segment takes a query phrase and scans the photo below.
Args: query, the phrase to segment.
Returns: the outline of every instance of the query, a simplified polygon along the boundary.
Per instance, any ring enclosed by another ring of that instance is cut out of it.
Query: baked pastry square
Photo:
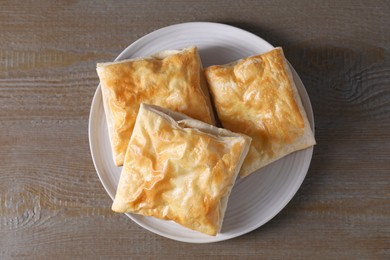
[[[168,50],[157,53],[149,57],[132,59],[115,62],[97,64],[97,71],[100,81],[104,106],[114,161],[117,166],[122,165],[129,140],[133,130],[140,103],[144,102],[160,106],[189,115],[191,117],[214,125],[214,119],[207,86],[204,76],[200,58],[196,47],[190,47],[182,50]]]
[[[220,230],[226,209],[229,195],[234,184],[241,165],[248,151],[251,139],[244,135],[234,133],[224,129],[218,128],[175,112],[159,107],[142,104],[140,108],[133,133],[129,143],[112,210],[116,212],[130,212],[167,220],[172,220],[183,226],[210,235],[216,235]]]
[[[292,152],[306,148],[315,144],[314,134],[311,129],[304,109],[290,70],[281,48],[276,48],[268,52],[260,55],[248,57],[229,64],[212,66],[205,69],[205,74],[219,119],[224,127],[232,131],[246,134],[252,138],[252,143],[248,155],[243,164],[240,174],[243,178],[260,168]]]

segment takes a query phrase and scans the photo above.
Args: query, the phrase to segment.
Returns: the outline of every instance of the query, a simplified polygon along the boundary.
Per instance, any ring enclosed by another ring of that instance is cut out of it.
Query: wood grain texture
[[[204,1],[138,1],[2,1],[0,11],[0,259],[7,259],[203,259],[260,259],[390,259],[390,47],[390,5],[388,1]],[[97,62],[113,60],[124,48],[140,37],[160,27],[189,21],[207,21],[227,23],[255,33],[274,45],[283,47],[287,57],[303,80],[312,102],[315,118],[317,144],[308,175],[299,191],[285,209],[267,224],[248,234],[232,240],[206,245],[180,243],[158,236],[139,227],[125,216],[110,212],[111,200],[105,192],[96,174],[90,155],[87,131],[90,105],[98,82],[95,67]]]

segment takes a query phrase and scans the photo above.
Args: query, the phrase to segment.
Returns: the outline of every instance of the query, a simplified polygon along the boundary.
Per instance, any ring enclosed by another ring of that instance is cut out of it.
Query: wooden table
[[[2,1],[0,11],[0,259],[140,258],[145,259],[241,258],[246,259],[270,258],[343,259],[390,259],[390,6],[388,1],[222,1],[143,1]],[[97,62],[113,60],[123,49],[140,37],[161,27],[189,21],[207,21],[225,23],[242,28],[258,35],[276,46],[283,46],[288,59],[302,78],[311,99],[315,116],[317,144],[307,177],[299,191],[287,207],[268,223],[253,232],[231,240],[212,244],[188,244],[167,239],[143,229],[123,215],[112,213],[110,209],[112,202],[99,180],[91,159],[87,133],[90,105],[98,83],[95,67]]]

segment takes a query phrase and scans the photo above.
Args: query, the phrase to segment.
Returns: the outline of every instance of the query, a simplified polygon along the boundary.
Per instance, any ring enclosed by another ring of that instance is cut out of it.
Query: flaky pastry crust
[[[306,148],[315,144],[314,134],[311,129],[304,109],[290,70],[281,48],[276,48],[268,52],[260,55],[248,57],[229,64],[212,66],[205,69],[205,74],[218,117],[224,127],[232,131],[246,134],[252,138],[252,145],[241,169],[240,176],[245,177],[260,168],[292,152]]]
[[[218,128],[175,112],[159,107],[142,104],[137,118],[132,136],[129,143],[116,195],[112,207],[114,212],[130,212],[167,220],[172,220],[188,228],[210,235],[216,235],[220,230],[226,209],[229,195],[234,184],[242,163],[248,151],[251,139],[247,136],[234,133],[224,129]]]
[[[123,165],[123,161],[128,143],[132,133],[140,104],[143,102],[160,106],[189,115],[191,117],[211,124],[215,123],[212,109],[199,55],[196,47],[191,47],[179,51],[173,50],[163,51],[155,54],[150,57],[133,59],[107,63],[101,63],[97,64],[97,71],[100,81],[103,99],[103,103],[107,121],[114,161],[117,166]]]

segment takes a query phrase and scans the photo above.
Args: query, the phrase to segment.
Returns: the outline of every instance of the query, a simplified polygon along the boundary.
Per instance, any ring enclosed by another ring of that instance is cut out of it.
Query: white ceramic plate
[[[127,214],[131,219],[141,226],[159,235],[180,241],[196,243],[206,243],[220,241],[233,238],[242,235],[255,229],[266,223],[285,207],[295,194],[305,178],[312,157],[313,147],[305,150],[293,153],[262,169],[246,178],[237,180],[231,194],[221,233],[214,237],[201,234],[180,226],[173,222],[132,214]],[[265,52],[274,47],[259,37],[246,31],[228,25],[213,23],[195,22],[169,26],[153,32],[141,38],[132,44],[119,55],[116,60],[135,57],[146,56],[165,49],[178,49],[194,45],[198,46],[201,58],[204,66],[227,63],[248,56]],[[121,168],[114,165],[111,152],[101,94],[100,87],[98,85],[91,107],[89,125],[89,138],[92,157],[99,177],[105,189],[112,199],[114,198],[119,179]],[[295,81],[312,127],[314,129],[313,114],[310,101],[303,85],[296,72],[292,69]]]

